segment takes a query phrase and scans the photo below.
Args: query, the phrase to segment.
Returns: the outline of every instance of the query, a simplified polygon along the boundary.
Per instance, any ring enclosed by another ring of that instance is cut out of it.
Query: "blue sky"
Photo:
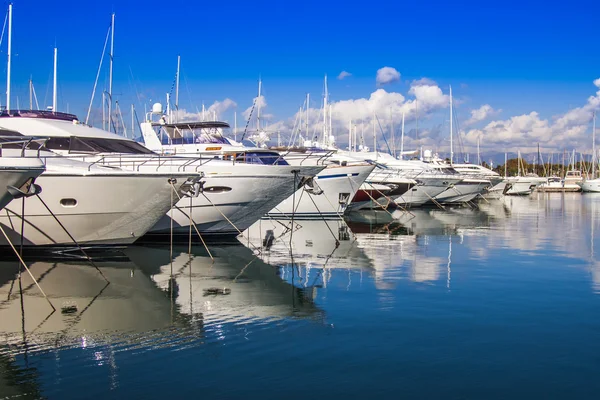
[[[381,87],[388,92],[398,92],[408,99],[411,82],[424,77],[434,81],[444,93],[453,85],[459,119],[467,120],[471,110],[488,103],[497,112],[493,118],[505,120],[536,111],[541,119],[548,119],[584,105],[599,90],[591,83],[600,76],[600,53],[598,49],[598,2],[573,2],[557,5],[540,2],[406,2],[361,3],[304,1],[293,4],[279,1],[233,2],[155,1],[133,1],[105,2],[68,0],[59,2],[15,0],[13,27],[13,102],[28,103],[27,80],[32,76],[40,102],[51,103],[52,50],[55,44],[59,47],[59,108],[85,116],[111,13],[116,13],[114,94],[125,109],[134,101],[138,109],[155,101],[163,101],[173,81],[178,53],[182,56],[181,106],[189,111],[229,98],[236,102],[239,115],[253,103],[258,75],[262,76],[266,101],[273,123],[291,118],[309,91],[316,102],[310,105],[316,109],[323,90],[322,77],[329,74],[331,101],[367,98],[378,88],[375,81],[377,70],[385,66],[393,67],[401,74],[400,80]],[[441,106],[423,117],[422,127],[447,124],[447,111]],[[100,87],[107,86],[108,70],[105,65],[101,74]],[[341,81],[334,78],[343,70],[353,75]],[[232,121],[233,107],[218,117]],[[136,100],[136,90],[144,96],[145,103]],[[488,121],[482,121],[474,127],[483,128]],[[6,54],[6,36],[1,46]]]

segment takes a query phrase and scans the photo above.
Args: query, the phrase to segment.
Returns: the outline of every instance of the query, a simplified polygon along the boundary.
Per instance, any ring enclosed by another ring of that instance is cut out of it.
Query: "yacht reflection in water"
[[[260,256],[264,261],[280,268],[282,278],[300,287],[326,287],[335,275],[345,282],[350,290],[352,277],[350,271],[374,277],[375,286],[379,289],[389,289],[395,286],[394,282],[400,279],[409,279],[415,282],[445,281],[448,286],[450,281],[452,241],[460,241],[459,230],[476,229],[489,225],[489,214],[476,210],[466,209],[453,211],[429,210],[417,210],[410,212],[365,211],[358,213],[350,213],[344,221],[297,221],[293,226],[289,220],[261,220],[245,232],[241,242],[252,248],[260,248]]]
[[[94,261],[101,273],[85,261],[50,260],[30,262],[29,268],[56,309],[54,312],[26,272],[18,276],[16,262],[0,262],[0,393],[22,393],[35,394],[38,386],[55,385],[54,376],[59,372],[63,385],[82,383],[71,372],[75,365],[86,368],[88,374],[94,373],[94,382],[108,381],[111,389],[119,386],[119,364],[116,355],[121,352],[138,354],[159,349],[182,349],[217,342],[228,336],[230,341],[241,331],[235,325],[244,323],[244,340],[252,340],[250,323],[261,324],[286,317],[323,320],[323,312],[314,303],[311,290],[296,287],[280,279],[275,269],[258,258],[244,246],[210,249],[215,258],[214,263],[203,249],[197,249],[191,255],[175,250],[172,263],[169,249],[139,246],[124,249],[109,260]],[[206,293],[215,287],[229,289],[228,295]],[[283,329],[279,323],[274,329]]]
[[[144,272],[150,276],[158,288],[166,292],[173,292],[178,312],[196,317],[202,318],[205,323],[247,322],[293,317],[322,318],[324,313],[313,303],[313,293],[309,290],[300,289],[281,280],[271,265],[267,265],[248,248],[241,246],[228,246],[224,247],[209,247],[214,260],[202,248],[194,248],[191,255],[181,248],[175,249],[173,260],[171,264],[169,249],[133,247],[127,248],[125,252]]]

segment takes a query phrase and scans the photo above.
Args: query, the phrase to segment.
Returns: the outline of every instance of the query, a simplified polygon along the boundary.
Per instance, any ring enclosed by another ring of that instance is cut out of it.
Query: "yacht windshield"
[[[152,154],[153,152],[137,142],[126,140],[113,139],[95,138],[71,137],[51,137],[46,143],[45,147],[50,150],[58,150],[67,151],[70,153],[113,153],[136,154]]]
[[[251,164],[274,165],[289,165],[283,158],[281,155],[275,152],[245,152],[236,156],[236,162],[241,162]]]
[[[190,126],[170,126],[155,126],[154,128],[163,145],[203,144],[232,144],[222,134],[221,128],[198,128]]]

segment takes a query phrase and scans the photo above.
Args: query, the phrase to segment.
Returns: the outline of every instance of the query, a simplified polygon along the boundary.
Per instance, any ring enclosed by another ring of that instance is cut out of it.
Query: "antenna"
[[[111,18],[111,44],[110,48],[109,80],[108,98],[109,102],[108,107],[108,117],[109,121],[108,125],[108,130],[112,132],[112,97],[113,75],[113,70],[114,48],[114,31],[115,23],[114,25],[115,17],[115,13],[112,13]]]
[[[57,49],[55,46],[54,51],[54,64],[53,85],[53,98],[52,111],[55,112],[57,111]]]
[[[9,3],[8,12],[8,39],[7,62],[7,78],[6,101],[6,110],[10,111],[11,84],[11,69],[12,35],[12,3]]]

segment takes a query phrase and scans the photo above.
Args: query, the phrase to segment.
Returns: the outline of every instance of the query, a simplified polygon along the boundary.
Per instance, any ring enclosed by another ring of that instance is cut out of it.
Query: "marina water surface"
[[[309,398],[389,398],[452,399],[475,398],[500,399],[563,398],[596,399],[600,392],[600,262],[597,254],[600,250],[600,195],[534,193],[531,197],[516,197],[480,203],[478,208],[432,209],[407,212],[363,212],[344,221],[262,220],[245,233],[237,245],[209,247],[210,255],[202,246],[169,248],[136,246],[110,251],[96,257],[97,270],[74,253],[45,255],[28,261],[28,265],[57,311],[53,311],[25,271],[19,280],[16,261],[0,261],[0,398],[212,398],[304,399]]]

